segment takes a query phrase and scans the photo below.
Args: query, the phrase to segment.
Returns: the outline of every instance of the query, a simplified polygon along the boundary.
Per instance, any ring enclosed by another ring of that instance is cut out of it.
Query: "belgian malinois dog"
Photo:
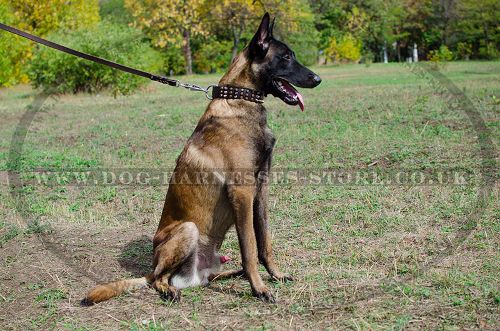
[[[153,262],[153,272],[142,278],[123,280],[98,286],[90,291],[82,303],[87,305],[106,300],[128,290],[150,285],[167,299],[175,301],[180,300],[180,289],[200,285],[205,285],[211,280],[239,275],[245,276],[249,281],[254,296],[266,302],[275,302],[273,295],[258,273],[258,261],[263,264],[273,279],[280,281],[292,280],[279,270],[273,258],[270,233],[268,227],[268,189],[267,176],[269,172],[275,139],[267,124],[267,112],[262,104],[242,99],[227,99],[219,98],[212,100],[177,160],[176,167],[169,186],[160,222],[153,240],[154,255]],[[303,98],[291,85],[306,88],[316,87],[321,81],[320,77],[296,61],[294,52],[285,44],[273,38],[270,16],[266,12],[250,44],[234,59],[228,71],[221,79],[219,85],[242,87],[260,91],[265,95],[270,94],[281,99],[286,103],[304,108]],[[229,258],[217,254],[226,233],[233,224],[236,228],[242,259],[242,270],[219,272],[221,265]],[[207,175],[210,184],[193,185],[191,180],[203,173],[210,173],[214,169],[224,169],[216,175]],[[246,180],[235,180],[231,174],[240,173],[243,168]],[[190,179],[189,184],[176,181],[180,178]]]

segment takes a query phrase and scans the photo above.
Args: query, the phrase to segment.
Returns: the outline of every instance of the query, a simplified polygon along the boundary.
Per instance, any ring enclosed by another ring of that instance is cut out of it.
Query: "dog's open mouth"
[[[275,96],[280,98],[286,103],[290,105],[299,105],[302,111],[304,111],[304,101],[302,95],[287,81],[281,78],[276,77],[272,79],[273,86],[275,90],[275,93],[271,93]]]

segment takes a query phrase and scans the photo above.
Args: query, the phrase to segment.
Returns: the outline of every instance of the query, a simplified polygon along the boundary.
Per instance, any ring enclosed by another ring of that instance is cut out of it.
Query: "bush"
[[[464,60],[469,60],[472,54],[472,45],[468,43],[463,42],[459,42],[457,45],[457,50],[456,50],[458,58]]]
[[[125,7],[124,0],[100,0],[99,3],[99,11],[101,18],[105,19],[113,23],[122,24],[128,24],[133,22],[133,17],[130,13]]]
[[[43,46],[38,46],[31,61],[30,72],[30,77],[34,86],[60,93],[72,92],[70,93],[85,92],[93,93],[109,88],[115,95],[118,93],[125,94],[129,93],[147,81],[147,79],[125,73],[115,69],[60,52],[51,49]],[[80,51],[136,68],[148,71],[157,71],[163,64],[159,53],[151,48],[148,42],[144,40],[142,32],[132,27],[116,25],[108,22],[103,22],[94,28],[70,32],[61,31],[55,34],[50,35],[49,39]]]
[[[497,49],[497,45],[495,43],[491,42],[481,42],[482,45],[480,46],[479,51],[479,56],[484,59],[491,60],[495,60],[499,58],[499,53]]]
[[[453,53],[449,50],[447,46],[443,45],[442,44],[438,50],[431,50],[429,53],[429,60],[433,62],[444,62],[451,61],[455,58],[454,57]]]
[[[225,41],[209,40],[201,44],[200,49],[194,54],[193,58],[194,68],[195,72],[202,73],[211,73],[220,71],[224,71],[229,65],[231,60],[231,56],[232,44],[230,41]]]
[[[361,53],[362,45],[361,40],[354,38],[352,35],[348,34],[338,40],[334,37],[332,38],[329,45],[325,51],[325,55],[334,62],[351,62],[358,63],[361,58]]]
[[[24,59],[30,54],[31,45],[28,41],[20,37],[18,37],[7,32],[1,31],[0,34],[0,86],[10,86],[20,82],[27,82],[28,78],[24,71],[25,67],[25,63]],[[10,25],[13,24],[15,18],[8,5],[4,1],[0,0],[0,22]]]
[[[362,54],[362,55],[360,62],[365,64],[368,68],[374,61],[375,57],[373,53],[368,50]]]
[[[173,44],[169,43],[162,51],[162,55],[164,58],[164,71],[169,74],[174,74],[178,75],[186,73],[186,62],[181,49],[177,46]]]

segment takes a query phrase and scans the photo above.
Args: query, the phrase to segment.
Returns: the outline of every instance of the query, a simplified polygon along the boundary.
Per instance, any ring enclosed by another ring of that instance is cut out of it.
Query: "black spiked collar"
[[[213,86],[212,95],[212,99],[241,99],[257,103],[263,103],[265,96],[263,92],[257,90],[229,85],[222,85],[220,86]]]

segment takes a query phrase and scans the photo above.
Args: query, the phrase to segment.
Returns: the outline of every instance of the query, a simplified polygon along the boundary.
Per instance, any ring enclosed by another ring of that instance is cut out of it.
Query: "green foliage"
[[[453,53],[449,50],[447,46],[443,45],[437,50],[433,50],[429,52],[429,60],[433,62],[445,62],[450,61],[454,59]]]
[[[490,60],[494,60],[499,58],[499,54],[500,54],[495,43],[491,42],[485,42],[479,49],[479,57],[482,58]]]
[[[195,72],[204,73],[208,73],[219,72],[224,70],[228,67],[231,60],[231,46],[232,46],[230,41],[218,41],[214,39],[209,39],[201,44],[201,46],[194,55],[194,66]]]
[[[43,1],[27,0],[0,0],[0,22],[10,25],[13,25],[23,30],[34,33],[40,36],[44,36],[61,28],[68,29],[76,29],[82,27],[89,27],[94,25],[99,21],[98,4],[98,0],[77,0],[68,2],[64,0],[47,0]],[[0,86],[9,86],[18,83],[24,83],[28,82],[28,76],[26,72],[27,65],[32,55],[33,44],[23,38],[1,31],[0,36]]]
[[[186,62],[181,50],[177,45],[173,44],[168,44],[165,48],[161,50],[164,61],[163,71],[169,74],[186,74]]]
[[[1,248],[9,241],[13,239],[23,232],[22,231],[18,226],[7,224],[2,221],[0,223],[0,230],[4,230],[0,232],[0,248]]]
[[[499,55],[498,49],[500,42],[500,31],[498,22],[500,21],[500,11],[498,7],[498,0],[462,0],[457,3],[455,10],[456,20],[452,22],[453,26],[453,30],[457,32],[456,34],[459,42],[466,42],[472,45],[472,57],[487,59],[498,59]]]
[[[67,45],[141,68],[175,74],[216,72],[225,69],[233,56],[247,44],[255,31],[259,18],[267,11],[276,17],[275,36],[288,44],[295,52],[299,61],[308,66],[317,62],[320,49],[326,61],[368,63],[382,61],[385,47],[390,61],[403,61],[412,54],[413,43],[417,44],[420,58],[440,62],[456,59],[498,59],[500,40],[498,0],[471,0],[451,1],[423,0],[419,1],[377,0],[356,1],[346,0],[221,0],[216,3],[206,0],[186,1],[176,0],[43,0],[0,0],[0,21],[44,37],[48,36]],[[140,85],[141,79],[113,71],[107,68],[44,49],[20,37],[0,32],[0,86],[9,86],[34,79],[33,85],[54,88],[59,92],[98,91],[108,87],[116,93],[128,93]],[[37,57],[29,68],[34,48]],[[106,22],[97,29],[101,16]],[[133,25],[141,29],[143,33],[127,26]],[[87,32],[74,32],[84,28]],[[150,47],[157,47],[160,51],[155,51]]]
[[[101,0],[99,3],[99,11],[101,18],[109,21],[114,23],[123,24],[128,24],[133,22],[133,18],[129,11],[125,7],[124,0]]]
[[[22,29],[36,34],[41,36],[45,36],[54,31],[61,29],[73,30],[95,26],[100,21],[99,12],[99,5],[98,0],[74,0],[70,1],[64,0],[8,0],[17,20],[17,26]]]
[[[313,23],[306,21],[301,24],[302,28],[300,32],[293,32],[289,34],[286,38],[283,38],[294,51],[296,54],[298,60],[305,65],[311,65],[317,63],[318,57],[318,48],[319,34],[315,28]]]
[[[298,60],[305,65],[310,65],[316,63],[318,59],[318,52],[319,34],[315,26],[315,16],[308,2],[304,0],[287,0],[285,1],[269,1],[271,7],[268,10],[276,16],[276,21],[275,34],[280,39],[287,43],[295,52]]]
[[[200,35],[206,34],[203,22],[203,11],[201,10],[204,0],[125,0],[125,5],[134,18],[134,24],[146,33],[156,47],[164,48],[171,43],[182,48],[185,59],[185,69],[187,74],[192,74],[192,63],[191,38]]]
[[[218,1],[205,1],[201,7],[201,11],[204,17],[210,17],[210,24],[205,24],[205,28],[209,31],[211,36],[216,35],[218,40],[223,39],[232,41],[232,59],[244,47],[242,37],[250,31],[249,27],[252,22],[247,18],[254,16],[261,11],[261,7],[262,3],[251,0],[220,0]]]
[[[69,92],[74,93],[83,91],[93,93],[106,89],[110,89],[114,93],[128,94],[147,81],[143,78],[127,74],[111,68],[44,47],[38,47],[31,62],[30,75],[34,87],[41,87],[47,90],[53,90],[59,93]],[[108,22],[104,22],[92,29],[69,32],[64,31],[50,35],[50,39],[54,41],[83,52],[102,57],[106,59],[136,68],[151,71],[156,71],[162,66],[162,61],[158,52],[152,49],[148,42],[144,42],[142,33],[137,29],[123,25],[117,25]]]
[[[20,82],[24,82],[27,80],[27,76],[23,74],[23,65],[24,63],[23,58],[29,53],[30,47],[29,42],[24,39],[2,31],[0,34],[0,86],[9,86]],[[13,24],[15,18],[9,6],[2,0],[0,0],[0,22],[7,24]]]
[[[464,60],[469,60],[469,59],[472,54],[472,45],[468,43],[464,42],[459,42],[458,44],[457,42],[456,53],[458,58]]]
[[[337,41],[335,37],[332,38],[325,52],[325,54],[331,61],[336,62],[353,62],[357,63],[361,58],[361,53],[362,45],[360,40],[358,40],[351,35],[347,34]]]
[[[344,34],[342,26],[344,26],[346,18],[345,11],[337,6],[325,6],[327,5],[316,8],[315,9],[317,17],[316,28],[318,29],[320,37],[319,47],[324,50],[328,47],[333,37],[334,38],[339,38]]]
[[[378,0],[355,1],[345,0],[310,0],[311,4],[316,16],[316,27],[320,33],[320,49],[326,50],[334,36],[337,40],[348,33],[361,40],[363,45],[363,54],[372,53],[377,61],[382,61],[383,48],[386,44],[390,60],[404,61],[410,54],[414,43],[418,46],[420,58],[429,58],[429,51],[438,49],[442,45],[457,51],[458,58],[474,58],[495,59],[499,57],[500,31],[497,26],[500,19],[500,12],[498,8],[498,0],[472,0],[450,1],[422,0],[418,1]],[[469,45],[471,49],[463,49],[463,45]],[[459,53],[459,43],[461,48]]]
[[[52,288],[44,290],[43,290],[36,296],[35,301],[43,303],[43,307],[49,308],[53,307],[56,303],[56,301],[64,299],[67,297],[67,293],[64,291],[60,289],[56,288]]]

